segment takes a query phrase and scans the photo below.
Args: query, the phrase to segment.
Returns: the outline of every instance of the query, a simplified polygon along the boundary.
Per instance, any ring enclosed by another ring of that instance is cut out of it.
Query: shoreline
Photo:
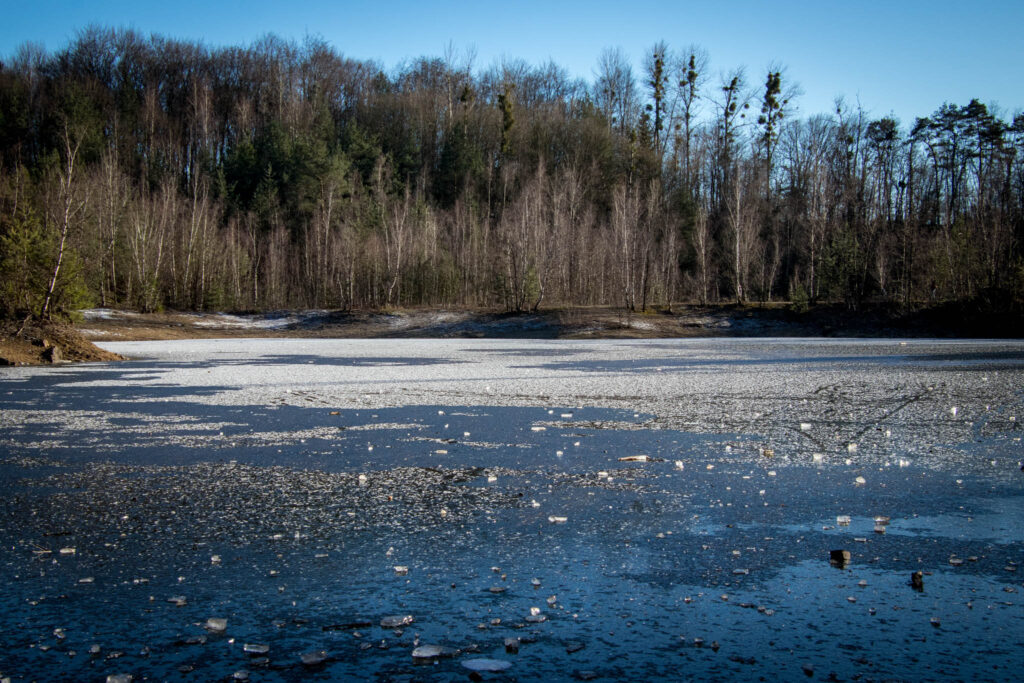
[[[510,313],[484,309],[417,308],[374,311],[292,310],[255,313],[164,312],[146,313],[100,308],[77,311],[75,324],[31,322],[18,335],[18,321],[0,323],[0,366],[119,360],[123,358],[96,347],[94,342],[234,338],[326,338],[347,339],[458,338],[575,340],[598,339],[791,338],[1024,339],[1024,317],[1012,312],[996,313],[960,304],[949,304],[903,312],[887,305],[871,305],[854,312],[841,305],[819,305],[800,312],[787,303],[750,305],[682,306],[637,312],[611,307],[572,307],[544,309],[534,312]]]

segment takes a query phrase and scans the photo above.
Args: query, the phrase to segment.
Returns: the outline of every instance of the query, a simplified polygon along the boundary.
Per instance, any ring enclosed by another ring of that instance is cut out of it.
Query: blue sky
[[[861,105],[874,117],[895,114],[905,125],[948,102],[964,104],[975,96],[989,105],[998,104],[1005,119],[1024,109],[1024,54],[1021,50],[1024,0],[928,0],[728,0],[724,2],[660,2],[653,0],[590,1],[420,2],[409,0],[272,2],[260,0],[222,2],[187,0],[149,2],[140,0],[8,2],[0,26],[0,56],[10,56],[25,41],[41,42],[50,52],[64,46],[80,29],[92,23],[201,41],[209,45],[248,44],[268,32],[300,40],[308,34],[321,36],[347,57],[378,60],[389,69],[409,57],[440,56],[450,42],[458,52],[475,51],[475,69],[486,68],[502,58],[521,58],[533,64],[553,60],[574,75],[590,81],[600,53],[607,47],[619,47],[639,65],[645,50],[661,39],[674,49],[694,43],[708,50],[714,75],[745,65],[749,82],[759,87],[769,64],[780,64],[805,93],[797,100],[800,116],[831,110],[836,95]]]

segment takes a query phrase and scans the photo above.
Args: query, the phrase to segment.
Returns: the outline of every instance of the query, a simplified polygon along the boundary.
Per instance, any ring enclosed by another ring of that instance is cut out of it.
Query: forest
[[[784,67],[713,69],[705,49],[652,44],[638,70],[620,49],[604,50],[589,82],[571,77],[560,65],[508,60],[482,69],[454,49],[391,67],[345,57],[320,37],[294,42],[269,35],[248,46],[216,47],[125,30],[91,27],[54,54],[26,43],[0,65],[0,315],[49,317],[89,306],[158,310],[384,309],[419,306],[535,310],[540,307],[602,305],[640,311],[686,304],[784,302],[919,307],[941,302],[997,302],[1006,310],[1020,311],[1024,295],[1024,113],[1007,117],[978,101],[942,105],[911,123],[872,115],[839,99],[831,113],[800,117],[798,81]]]

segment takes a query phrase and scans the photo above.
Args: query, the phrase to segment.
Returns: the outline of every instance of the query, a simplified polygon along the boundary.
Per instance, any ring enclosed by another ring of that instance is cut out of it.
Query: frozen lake
[[[151,680],[467,680],[635,680],[686,675],[702,679],[1008,679],[1024,666],[1024,470],[1024,342],[713,339],[622,341],[232,339],[101,344],[137,360],[115,364],[0,369],[0,563],[4,580],[0,589],[0,676],[18,680],[101,680],[120,673]],[[849,551],[846,565],[829,564],[832,550]],[[910,586],[919,570],[924,589]]]

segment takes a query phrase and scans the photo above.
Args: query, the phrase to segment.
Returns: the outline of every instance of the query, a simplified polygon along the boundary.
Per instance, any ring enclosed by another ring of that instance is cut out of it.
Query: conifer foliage
[[[153,310],[483,306],[522,310],[552,305],[616,305],[638,310],[678,302],[771,301],[919,304],[985,298],[1019,310],[1024,275],[1024,115],[1006,119],[982,103],[942,104],[933,114],[905,124],[839,104],[831,114],[798,117],[798,89],[785,70],[773,64],[761,78],[748,79],[744,69],[716,72],[699,46],[674,51],[664,42],[651,46],[637,75],[620,50],[603,53],[592,83],[571,78],[559,65],[508,60],[482,69],[452,52],[391,67],[344,57],[320,38],[294,43],[270,35],[248,46],[217,48],[124,30],[90,28],[53,55],[28,44],[0,63],[0,314],[47,316],[90,304]]]

